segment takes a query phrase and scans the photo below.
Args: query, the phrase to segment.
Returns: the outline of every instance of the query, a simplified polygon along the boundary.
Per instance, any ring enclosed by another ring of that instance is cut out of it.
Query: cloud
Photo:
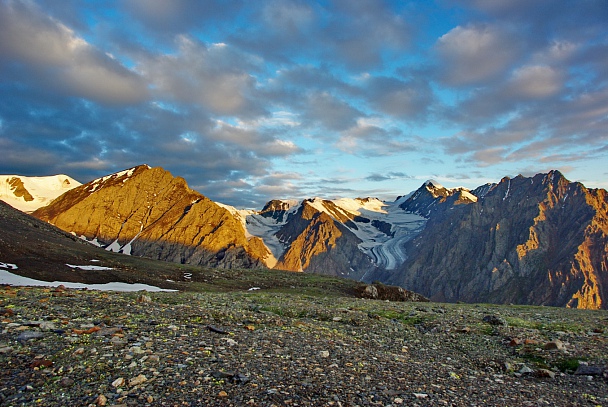
[[[419,149],[416,143],[404,136],[400,130],[380,127],[373,119],[364,118],[358,120],[356,126],[348,129],[340,133],[339,139],[335,142],[335,146],[343,152],[364,157],[390,156],[408,151],[415,151]]]
[[[439,38],[435,46],[440,65],[439,74],[440,80],[449,86],[466,86],[482,84],[499,77],[505,73],[518,56],[518,38],[508,31],[497,26],[488,24],[469,24],[465,26],[457,26]]]
[[[208,47],[204,44],[186,36],[177,36],[178,50],[176,54],[161,54],[138,62],[138,68],[153,86],[156,97],[161,99],[166,98],[178,103],[195,104],[217,115],[237,115],[243,117],[250,117],[266,114],[265,109],[256,102],[256,81],[250,72],[258,69],[256,59],[239,52],[224,44],[215,44]]]
[[[382,64],[386,57],[404,51],[410,46],[413,36],[412,25],[407,22],[404,16],[396,13],[390,2],[380,0],[364,1],[359,0],[320,2],[313,3],[289,0],[275,0],[270,2],[254,3],[247,11],[251,18],[250,24],[231,34],[230,41],[245,50],[261,55],[264,59],[283,63],[314,59],[320,59],[331,65],[339,65],[348,70],[370,69]]]
[[[182,33],[196,27],[216,25],[237,14],[243,7],[245,3],[241,0],[232,0],[228,2],[217,0],[194,1],[190,0],[124,0],[121,5],[125,11],[146,27],[151,35],[167,36],[169,38],[178,33]]]
[[[374,77],[366,81],[366,95],[370,103],[378,112],[390,115],[397,118],[406,120],[425,119],[434,100],[433,93],[428,83],[424,81],[420,80],[406,82],[393,77]]]
[[[525,66],[515,70],[508,86],[510,91],[515,95],[530,99],[542,99],[556,95],[561,89],[563,85],[563,78],[562,74],[552,67],[540,65],[534,65],[532,66]]]
[[[358,118],[366,115],[365,114],[347,103],[335,97],[327,92],[315,92],[308,95],[305,102],[304,111],[302,115],[305,122],[315,125],[319,124],[330,130],[338,131],[345,130],[355,125]]]
[[[145,82],[135,73],[124,67],[121,63],[92,46],[65,26],[42,13],[40,9],[30,3],[6,1],[0,4],[0,71],[11,76],[15,80],[30,85],[33,81],[37,86],[66,95],[85,98],[96,102],[110,104],[130,104],[140,102],[148,98]]]
[[[405,178],[406,179],[410,179],[411,177],[401,172],[389,172],[385,174],[375,173],[373,173],[366,177],[365,176],[365,180],[375,182],[379,182]]]

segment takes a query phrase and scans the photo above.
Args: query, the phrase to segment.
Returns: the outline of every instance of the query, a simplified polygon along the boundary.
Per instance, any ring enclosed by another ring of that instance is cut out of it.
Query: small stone
[[[522,341],[518,338],[512,338],[510,342],[509,341],[509,346],[513,347],[521,345]]]
[[[121,378],[118,378],[112,382],[112,386],[116,388],[121,387],[125,385],[125,380],[123,377],[119,377]]]
[[[147,295],[143,294],[142,294],[137,298],[137,302],[142,303],[151,303],[152,301],[151,297]]]
[[[321,357],[325,358],[329,357],[329,351],[320,351],[320,353],[319,353]]]
[[[53,365],[53,363],[51,360],[43,359],[37,359],[32,362],[30,366],[33,368],[42,368],[49,367]]]
[[[211,331],[212,332],[220,334],[224,334],[224,335],[228,334],[228,332],[222,329],[216,327],[212,325],[207,325],[207,329]]]
[[[82,346],[81,348],[76,349],[73,353],[74,356],[79,356],[83,354],[84,354],[85,350]]]
[[[596,376],[601,376],[604,370],[601,366],[592,366],[580,364],[574,374],[575,375]]]
[[[223,390],[218,393],[218,397],[223,398],[228,397],[228,394],[224,391]]]
[[[424,399],[428,398],[428,394],[424,393],[413,393],[416,398],[419,399]]]
[[[39,325],[39,327],[41,330],[48,331],[52,331],[56,329],[57,329],[54,323],[53,322],[45,321],[41,321]]]
[[[152,363],[158,363],[160,359],[159,355],[153,354],[151,356],[150,354],[146,360],[146,361]]]
[[[226,343],[230,346],[234,346],[238,344],[238,342],[230,338],[226,338]]]
[[[554,340],[545,344],[544,347],[545,350],[563,350],[565,349],[565,345],[559,340]]]
[[[139,355],[144,353],[146,352],[142,350],[141,347],[137,346],[134,346],[130,348],[129,351],[136,355]]]
[[[100,393],[95,402],[97,406],[106,406],[107,402],[107,399],[105,395],[101,394]]]
[[[393,400],[395,404],[403,404],[404,400],[405,399],[400,398],[396,398]]]
[[[552,371],[547,369],[540,369],[536,372],[539,377],[550,378],[552,379],[555,378],[555,372]]]
[[[17,336],[16,340],[22,343],[26,342],[30,340],[38,339],[44,337],[44,334],[40,332],[36,331],[27,331],[27,330],[22,332]]]
[[[146,399],[146,400],[148,403],[152,403],[154,401],[154,397],[150,395],[148,395]]]
[[[148,380],[145,375],[141,374],[129,380],[129,387],[131,387],[136,386],[145,382]]]
[[[70,378],[66,377],[63,377],[60,381],[60,385],[65,388],[71,387],[74,383],[74,380]]]
[[[534,372],[532,369],[525,365],[523,365],[518,372],[518,373],[523,374],[530,374]]]

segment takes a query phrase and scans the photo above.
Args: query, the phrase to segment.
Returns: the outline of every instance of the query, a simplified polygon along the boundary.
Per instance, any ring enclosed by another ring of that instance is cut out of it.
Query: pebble
[[[545,350],[565,350],[565,347],[564,343],[559,340],[554,340],[545,344],[544,347]]]
[[[34,331],[27,331],[27,330],[22,332],[17,336],[16,340],[22,343],[25,342],[36,339],[44,338],[44,334],[42,332]]]
[[[130,386],[128,387],[133,387],[143,383],[147,381],[148,380],[146,376],[142,374],[130,379],[128,385]]]
[[[120,377],[116,379],[111,383],[111,385],[116,388],[125,386],[125,379],[122,377]]]

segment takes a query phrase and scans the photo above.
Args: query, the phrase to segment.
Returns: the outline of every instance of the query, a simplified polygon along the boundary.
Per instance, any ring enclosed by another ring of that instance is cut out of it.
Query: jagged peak
[[[423,186],[429,188],[441,189],[445,189],[445,187],[435,180],[433,179],[429,179],[423,183]]]
[[[130,177],[136,172],[144,170],[149,170],[153,168],[146,164],[142,164],[123,170],[95,179],[89,183],[91,184],[102,183],[110,179],[114,178],[118,178],[126,176],[126,177]]]

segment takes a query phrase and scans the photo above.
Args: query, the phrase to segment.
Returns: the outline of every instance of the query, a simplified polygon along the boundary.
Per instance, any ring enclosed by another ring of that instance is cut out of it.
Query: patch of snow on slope
[[[66,264],[67,266],[71,268],[85,270],[92,271],[109,270],[113,270],[113,268],[109,267],[100,266],[88,265],[76,265]]]
[[[51,282],[43,281],[17,275],[4,270],[0,269],[0,281],[4,284],[16,286],[33,286],[56,287],[62,285],[67,288],[84,289],[107,291],[142,291],[159,292],[157,291],[174,292],[178,290],[164,289],[154,286],[139,283],[133,284],[118,282],[114,282],[102,284],[90,284],[67,282],[55,281]]]
[[[16,264],[0,262],[0,268],[10,269],[14,269],[12,270],[18,269],[17,265]]]
[[[0,199],[11,205],[15,208],[27,213],[32,212],[39,208],[47,205],[53,200],[69,190],[81,185],[81,183],[66,175],[57,175],[37,177],[29,177],[17,175],[0,175]],[[31,201],[27,201],[22,197],[15,196],[14,191],[16,189],[9,184],[13,178],[17,178],[21,180],[25,189],[35,198]]]

